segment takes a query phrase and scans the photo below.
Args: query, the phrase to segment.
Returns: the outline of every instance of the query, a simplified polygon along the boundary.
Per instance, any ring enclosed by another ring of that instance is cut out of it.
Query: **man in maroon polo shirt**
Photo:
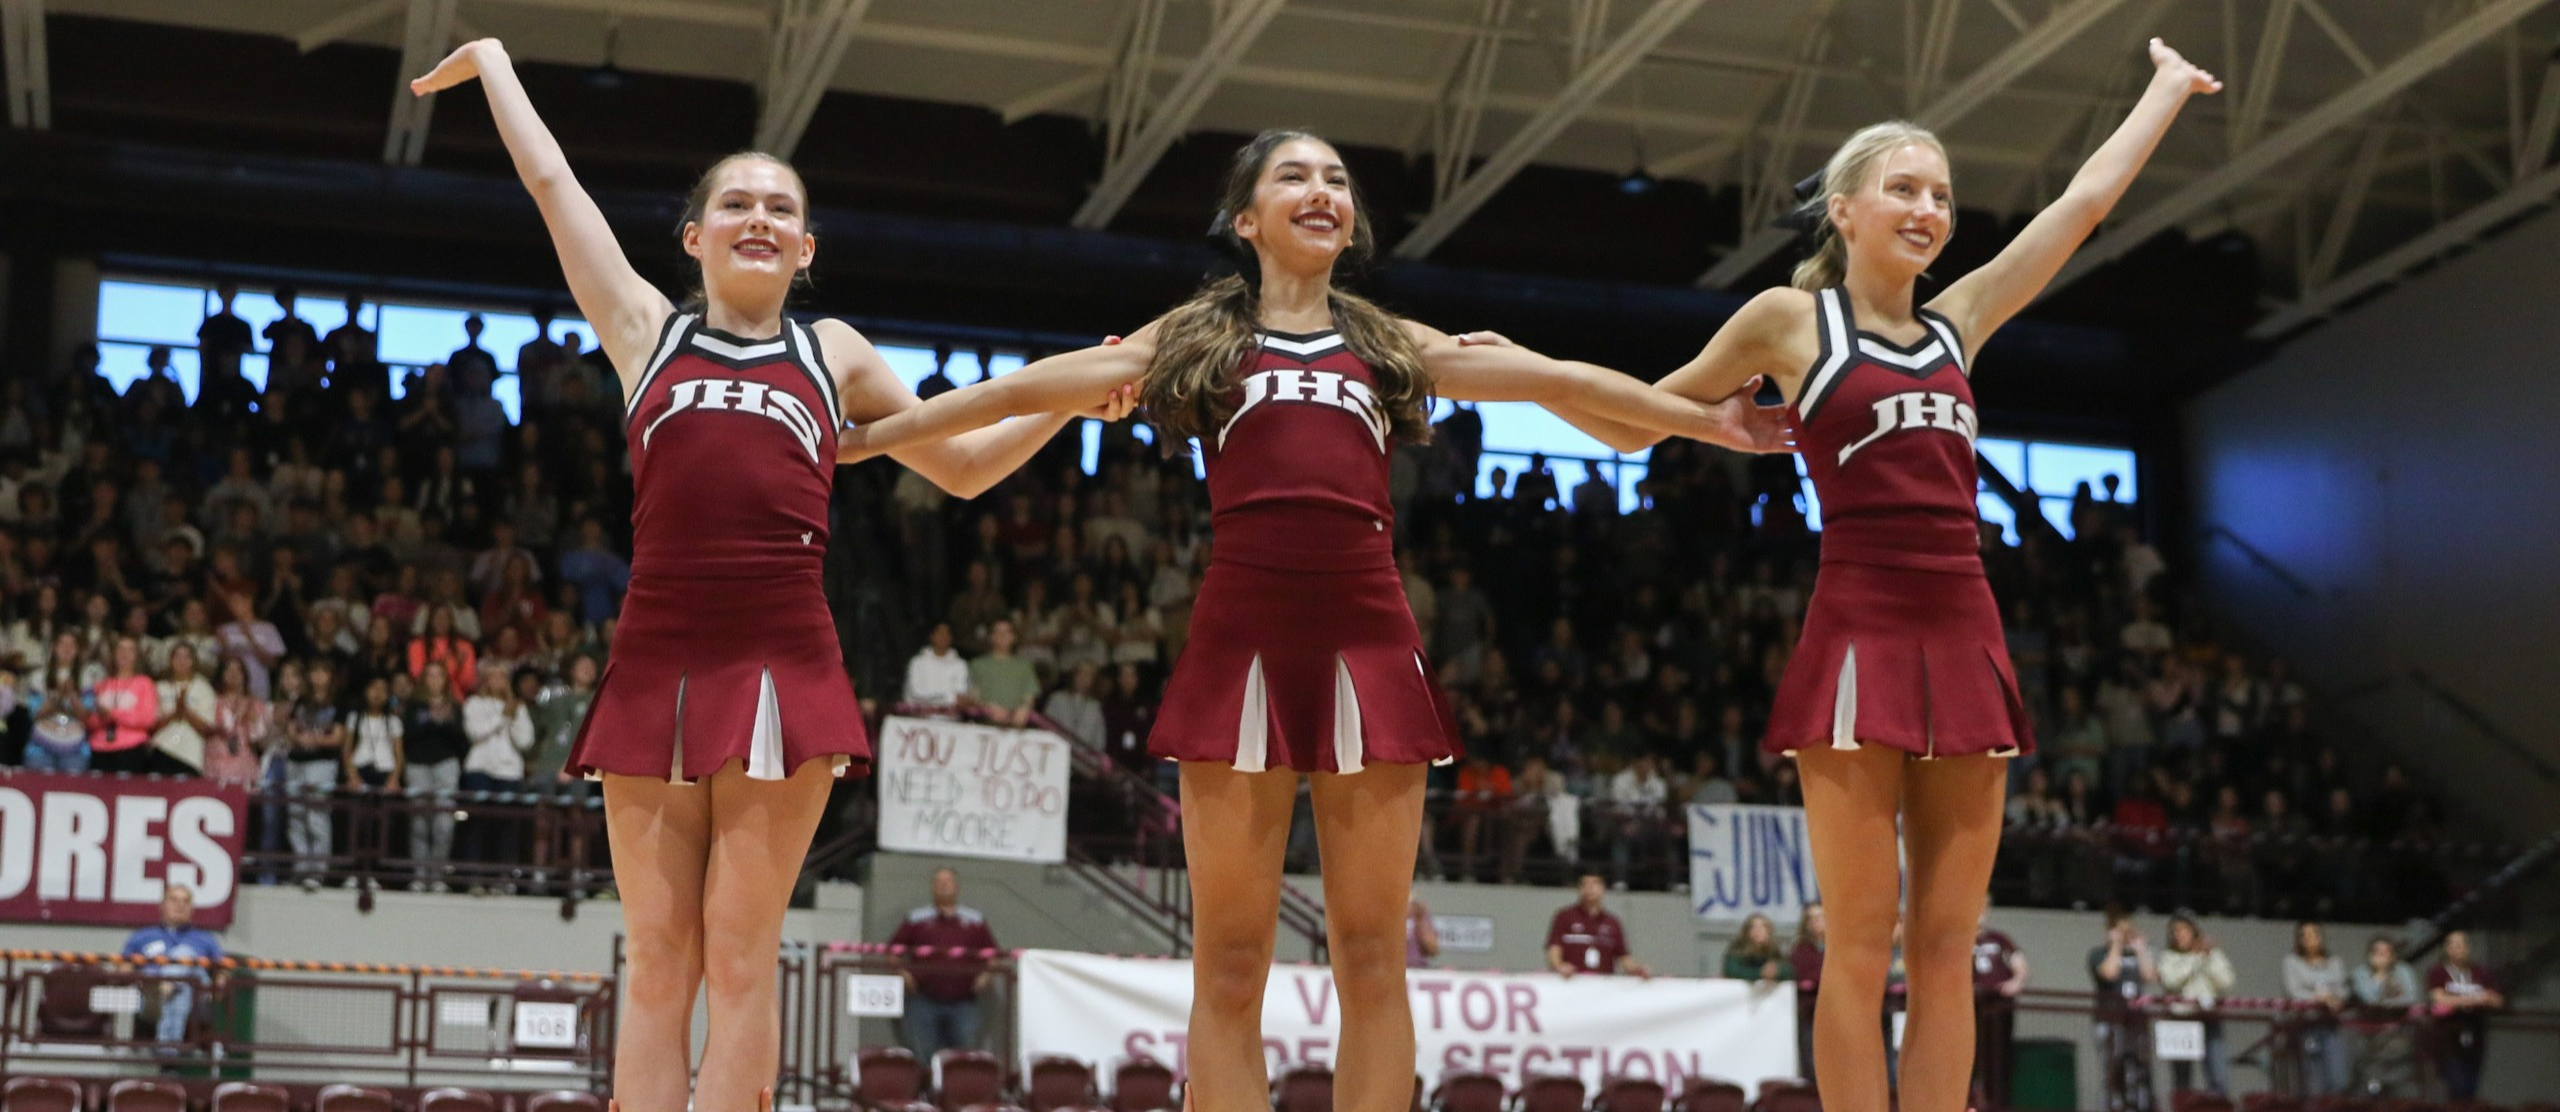
[[[1653,971],[1628,953],[1627,935],[1620,920],[1601,906],[1606,884],[1598,874],[1586,874],[1580,878],[1578,902],[1559,911],[1552,920],[1547,942],[1548,967],[1567,978],[1579,973],[1613,974],[1621,972],[1649,978]]]
[[[938,1051],[948,1048],[968,1049],[977,1046],[981,1023],[979,996],[991,979],[984,955],[998,946],[982,914],[959,903],[959,882],[955,871],[945,867],[933,874],[931,904],[912,911],[888,941],[894,947],[929,950],[925,955],[905,958],[906,1004],[902,1035],[921,1062],[930,1064]],[[954,947],[965,957],[951,957]]]

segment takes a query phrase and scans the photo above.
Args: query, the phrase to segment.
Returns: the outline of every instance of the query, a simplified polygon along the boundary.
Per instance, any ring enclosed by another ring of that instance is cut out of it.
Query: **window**
[[[1528,468],[1532,454],[1544,456],[1564,506],[1571,508],[1576,489],[1595,472],[1614,489],[1621,513],[1632,513],[1642,505],[1636,485],[1645,477],[1651,449],[1622,455],[1543,408],[1531,403],[1472,403],[1483,424],[1483,449],[1475,479],[1476,497],[1493,497],[1506,493],[1495,489],[1492,472],[1498,468],[1505,472],[1507,484],[1516,485],[1519,475]],[[1435,424],[1449,417],[1456,405],[1445,399],[1436,401],[1430,417]]]
[[[2099,499],[2105,499],[2104,478],[2111,475],[2121,480],[2116,500],[2126,503],[2137,501],[2136,455],[2130,448],[2027,441],[1985,437],[1975,443],[1978,456],[2019,489],[2036,497],[2043,515],[2066,539],[2075,537],[2069,514],[2076,486],[2085,482]],[[2015,546],[2020,540],[2015,513],[1985,480],[1977,486],[1977,507],[1981,520],[1997,525],[2007,543]],[[1802,478],[1798,504],[1811,530],[1822,529],[1820,503],[1809,478]],[[1800,478],[1808,475],[1801,455],[1795,463]]]
[[[149,373],[148,352],[154,345],[170,347],[171,370],[191,404],[201,387],[196,332],[203,321],[219,310],[219,300],[212,285],[181,280],[111,279],[100,283],[97,329],[103,374],[120,393]],[[364,301],[356,307],[359,323],[377,333],[379,358],[392,368],[391,398],[402,397],[404,372],[444,360],[467,342],[462,322],[476,311],[485,326],[479,345],[497,359],[501,373],[491,389],[512,424],[521,420],[521,394],[514,367],[516,351],[536,333],[530,314],[503,308]],[[301,292],[295,311],[323,337],[348,321],[343,292],[313,288]],[[241,290],[232,307],[256,335],[284,315],[270,290]],[[243,357],[242,375],[263,391],[267,376],[267,355],[254,350]],[[555,340],[577,332],[583,349],[591,347],[584,322],[572,315],[555,318],[550,334]]]

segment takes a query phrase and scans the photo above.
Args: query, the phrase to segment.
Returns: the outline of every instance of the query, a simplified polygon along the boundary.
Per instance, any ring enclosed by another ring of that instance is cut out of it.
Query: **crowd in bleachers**
[[[575,335],[492,354],[471,330],[441,364],[389,369],[354,323],[323,336],[290,314],[257,330],[225,309],[199,330],[200,384],[191,401],[169,364],[119,392],[98,373],[94,348],[61,376],[11,379],[0,396],[0,667],[10,713],[4,759],[33,766],[199,774],[303,792],[567,791],[560,769],[610,640],[627,566],[628,484],[615,376]],[[1624,514],[1612,464],[1573,469],[1486,470],[1481,415],[1462,405],[1392,461],[1405,584],[1428,648],[1451,692],[1469,759],[1436,775],[1441,802],[1425,868],[1489,880],[1565,880],[1590,862],[1619,884],[1660,887],[1684,881],[1681,803],[1798,803],[1794,769],[1757,746],[1817,568],[1794,463],[1670,441],[1652,453]],[[2259,661],[2215,641],[2143,530],[2144,513],[2105,486],[2076,492],[2068,538],[2026,514],[2016,545],[1986,524],[1985,558],[2042,753],[2015,764],[2004,897],[2044,902],[2135,900],[2278,912],[2410,910],[2437,896],[2426,877],[2374,892],[2355,852],[2312,852],[2317,837],[2377,846],[2440,832],[2437,806],[2396,768],[2352,768],[2313,729],[2310,701],[2280,661]],[[1162,776],[1143,753],[1157,691],[1182,647],[1209,540],[1206,497],[1191,460],[1158,452],[1142,423],[1105,425],[1092,474],[1070,434],[986,497],[957,501],[885,460],[840,473],[830,583],[861,693],[1026,719],[1035,710],[1145,779]],[[327,824],[302,810],[261,824],[270,844],[326,855]],[[411,825],[413,856],[435,860],[455,837],[450,816]],[[505,367],[519,385],[523,421],[512,426],[491,388]],[[239,372],[254,351],[269,367],[263,391]],[[937,370],[923,394],[954,385]]]

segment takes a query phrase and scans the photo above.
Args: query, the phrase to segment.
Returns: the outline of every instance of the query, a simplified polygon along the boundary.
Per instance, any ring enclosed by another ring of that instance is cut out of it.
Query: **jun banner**
[[[1070,743],[1054,733],[943,720],[891,717],[885,721],[878,742],[875,774],[880,798],[879,841],[888,850],[1050,863],[1064,861],[1067,799],[1071,762]]]
[[[117,925],[156,924],[166,885],[183,884],[193,891],[198,925],[219,930],[233,919],[246,818],[246,794],[241,788],[201,779],[167,779],[0,771],[0,921]]]
[[[1527,1073],[1578,1074],[1595,1092],[1604,1075],[1662,1080],[1677,1094],[1683,1079],[1703,1075],[1755,1086],[1760,1079],[1797,1077],[1796,1006],[1792,984],[1761,990],[1737,980],[1524,974],[1418,969],[1407,973],[1417,1039],[1417,1072],[1432,1080],[1451,1070],[1486,1070],[1516,1088]],[[1118,958],[1078,952],[1026,951],[1019,960],[1019,1046],[1026,1057],[1061,1053],[1102,1065],[1145,1054],[1182,1069],[1192,973],[1188,960]],[[1274,965],[1265,995],[1265,1055],[1274,1069],[1299,1064],[1331,1065],[1338,1056],[1339,1007],[1329,970],[1311,965]]]
[[[1803,904],[1820,900],[1802,808],[1746,805],[1691,805],[1687,808],[1691,867],[1691,893],[1694,910],[1702,918],[1737,921],[1757,911],[1783,923],[1799,920]]]

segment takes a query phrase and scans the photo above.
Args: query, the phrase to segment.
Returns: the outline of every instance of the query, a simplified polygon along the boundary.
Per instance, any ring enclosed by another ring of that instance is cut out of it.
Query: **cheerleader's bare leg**
[[[774,1084],[779,1066],[780,1022],[776,1002],[776,966],[784,914],[835,779],[831,759],[819,756],[803,762],[786,780],[774,781],[751,779],[735,761],[708,779],[712,833],[700,915],[710,1022],[695,1093],[695,1110],[746,1110],[763,1108],[760,1095]]]
[[[1909,876],[1910,910],[1904,948],[1909,1004],[1901,1066],[1900,1104],[1903,1110],[1965,1110],[1975,1056],[1973,952],[2001,834],[2008,761],[1979,755],[1910,762],[1905,777],[1903,803]]]
[[[1813,1025],[1813,1071],[1825,1109],[1891,1109],[1881,1020],[1896,923],[1901,915],[1897,825],[1910,757],[1901,750],[1871,744],[1852,750],[1810,746],[1798,752],[1809,837],[1829,930]]]
[[[703,977],[703,918],[704,880],[712,829],[710,795],[702,787],[670,784],[662,778],[607,773],[603,785],[615,880],[625,922],[625,968],[619,991],[625,999],[617,1028],[614,1082],[616,1100],[627,1109],[685,1109],[689,1103],[692,1011]]]
[[[1334,1086],[1336,1108],[1347,1110],[1397,1110],[1410,1108],[1414,1094],[1415,1033],[1406,984],[1406,920],[1410,904],[1415,856],[1422,825],[1428,766],[1420,764],[1372,764],[1356,774],[1311,774],[1313,805],[1321,855],[1329,950],[1342,1023]]]
[[[1207,1110],[1268,1110],[1270,1100],[1261,1019],[1276,933],[1280,887],[1299,774],[1286,768],[1246,774],[1221,761],[1182,762],[1181,793],[1184,841],[1192,895],[1194,988],[1187,1045],[1186,1107]],[[1406,845],[1405,866],[1409,871],[1412,847]]]

